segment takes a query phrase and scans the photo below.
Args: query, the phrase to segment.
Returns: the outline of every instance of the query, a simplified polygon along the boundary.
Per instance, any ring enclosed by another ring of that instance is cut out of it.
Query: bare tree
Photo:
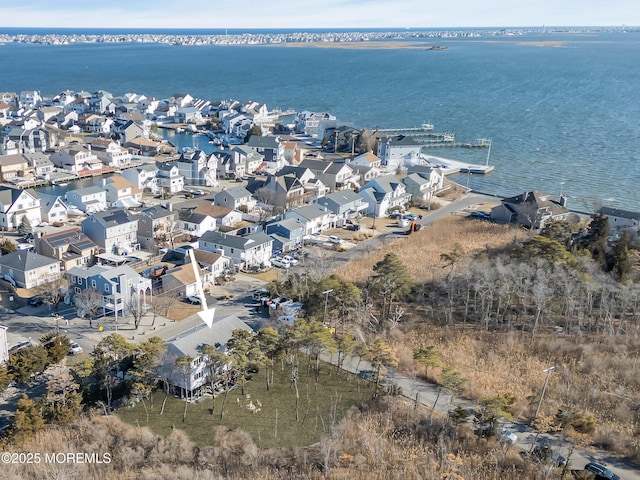
[[[55,306],[56,313],[58,310],[58,306],[66,294],[69,286],[68,280],[64,277],[55,278],[45,277],[39,284],[35,289],[36,294],[42,297],[44,302],[45,303],[50,306]]]
[[[90,327],[92,327],[92,321],[99,312],[102,307],[103,294],[97,290],[92,288],[89,288],[81,291],[74,296],[74,303],[78,310],[78,316],[82,317],[86,317],[89,319]]]
[[[129,298],[125,303],[125,308],[129,315],[133,316],[134,322],[134,327],[137,331],[142,318],[145,314],[147,310],[147,306],[143,299],[139,293],[132,293]]]

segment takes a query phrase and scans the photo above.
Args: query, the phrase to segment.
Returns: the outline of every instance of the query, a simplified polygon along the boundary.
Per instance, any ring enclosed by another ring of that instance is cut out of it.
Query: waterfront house
[[[38,196],[40,200],[41,217],[42,221],[50,223],[59,222],[66,222],[68,219],[68,207],[61,196],[45,194],[40,192]]]
[[[273,239],[268,235],[262,232],[254,233],[241,237],[212,231],[203,234],[199,240],[199,249],[220,254],[231,259],[236,266],[242,269],[253,267],[259,267],[267,264],[272,255],[272,251]]]
[[[50,159],[55,166],[67,172],[78,174],[84,174],[92,172],[101,172],[103,164],[91,150],[78,145],[73,146],[57,151],[50,156]]]
[[[106,200],[110,207],[136,208],[141,206],[142,194],[142,190],[135,187],[125,178],[119,175],[114,175],[107,178],[104,178],[102,183],[106,194]]]
[[[274,239],[273,250],[276,251],[284,252],[296,249],[302,245],[305,232],[306,224],[299,219],[295,218],[289,218],[266,225],[265,232]]]
[[[636,232],[640,232],[640,212],[636,212],[617,208],[606,207],[602,207],[599,212],[608,218],[611,230],[617,233],[623,230],[628,229]]]
[[[98,246],[78,228],[75,228],[43,235],[37,235],[34,241],[35,250],[39,254],[56,259],[61,263],[61,270],[66,271],[74,267],[82,267],[87,266],[93,263],[94,256],[99,250]]]
[[[132,120],[116,120],[115,124],[114,122],[111,134],[121,141],[122,145],[129,146],[127,144],[135,139],[144,139],[148,138],[145,127],[140,123],[135,122]]]
[[[156,177],[157,179],[157,185],[160,190],[164,192],[174,194],[184,190],[184,176],[180,174],[180,171],[178,167],[175,163],[157,163],[158,169]]]
[[[159,169],[155,163],[146,163],[148,164],[143,164],[137,167],[127,169],[122,172],[122,176],[128,180],[134,187],[143,190],[147,190],[153,193],[158,193],[159,189],[156,176]]]
[[[17,286],[22,288],[29,289],[33,288],[45,283],[53,281],[61,277],[60,264],[58,260],[47,257],[34,252],[23,250],[18,251],[0,256],[0,275],[11,277]]]
[[[132,156],[129,151],[118,143],[112,140],[100,139],[94,139],[91,141],[92,151],[104,165],[118,169],[125,169],[130,167],[132,162]]]
[[[544,227],[547,222],[555,220],[568,220],[570,217],[570,212],[566,207],[566,198],[562,196],[558,202],[549,195],[534,190],[516,196],[503,199],[501,205],[491,208],[491,219],[500,223],[513,223],[521,225],[527,228],[539,229]]]
[[[330,194],[316,200],[316,202],[326,208],[335,215],[337,226],[343,226],[347,219],[351,219],[366,212],[369,205],[359,194],[351,190],[341,190]]]
[[[210,372],[207,365],[208,361],[207,356],[202,354],[201,349],[204,344],[215,346],[220,352],[226,352],[226,345],[231,338],[234,330],[245,330],[249,332],[253,332],[249,326],[234,315],[215,318],[210,329],[202,324],[167,341],[167,352],[163,357],[162,364],[158,367],[159,376],[168,379],[169,383],[182,390],[184,394],[190,397],[199,396],[203,388],[207,385]],[[175,360],[181,357],[189,357],[193,359],[185,373],[175,367]],[[231,366],[228,364],[220,368],[225,370]]]
[[[285,214],[285,219],[294,219],[304,224],[304,235],[311,235],[320,233],[331,228],[335,228],[336,224],[336,217],[327,207],[316,204],[312,204],[299,207],[293,210],[287,211]]]
[[[411,164],[419,162],[422,145],[411,137],[403,135],[396,135],[398,136],[384,137],[380,138],[378,142],[377,156],[381,159],[384,170],[388,173],[394,173],[400,169]]]
[[[106,253],[128,254],[139,249],[139,245],[137,239],[138,221],[138,217],[130,214],[126,209],[119,208],[108,211],[95,213],[82,221],[82,231]]]
[[[316,112],[304,111],[296,113],[295,118],[294,117],[295,132],[318,138],[323,138],[325,130],[337,127],[337,118],[328,112]]]
[[[182,124],[190,123],[194,124],[203,122],[203,118],[200,110],[192,106],[186,106],[177,109],[174,114],[174,121],[177,123],[184,123]]]
[[[421,167],[421,171],[410,173],[405,177],[401,179],[406,188],[407,193],[411,194],[411,201],[415,203],[422,203],[429,202],[435,193],[443,189],[444,176],[440,170],[429,167]]]
[[[367,214],[382,217],[388,214],[391,210],[404,209],[406,205],[411,199],[411,194],[406,193],[406,187],[394,174],[388,174],[373,179],[359,190],[359,194],[368,204]]]
[[[216,219],[208,215],[197,213],[192,209],[183,209],[178,212],[179,221],[178,225],[181,231],[194,237],[201,237],[206,232],[216,230]]]
[[[79,210],[88,214],[103,211],[107,209],[107,193],[102,186],[95,185],[89,187],[68,191],[66,195],[66,202],[68,206],[72,206]]]
[[[50,159],[48,155],[41,152],[35,152],[33,153],[25,153],[24,155],[28,160],[31,166],[33,167],[35,176],[44,179],[49,179],[50,174],[54,172],[54,166]]]
[[[171,145],[157,141],[151,140],[141,137],[137,137],[123,142],[123,146],[129,149],[129,151],[135,155],[139,155],[147,157],[154,157],[161,154],[166,151],[170,153],[175,150]]]
[[[42,101],[42,98],[39,91],[27,90],[29,91],[21,91],[19,95],[18,102],[19,106],[25,109],[35,109],[39,107]]]
[[[167,270],[161,278],[163,292],[169,292],[173,295],[179,295],[183,297],[198,296],[198,286],[193,266],[189,263]],[[207,288],[211,286],[214,281],[213,275],[209,270],[201,269],[198,265],[199,276],[202,283],[202,288]]]
[[[240,211],[242,206],[247,211],[251,210],[257,203],[250,192],[245,188],[241,186],[221,190],[214,195],[214,204],[220,206]]]
[[[97,264],[88,268],[74,267],[67,271],[66,276],[69,281],[69,289],[64,303],[72,304],[75,295],[86,289],[94,289],[102,294],[100,306],[104,315],[113,314],[117,323],[119,316],[124,316],[132,309],[139,309],[142,305],[146,305],[152,299],[152,280],[141,276],[128,265],[113,266]],[[79,311],[78,316],[84,316],[83,312]]]
[[[27,177],[33,177],[35,170],[25,156],[21,154],[16,154],[12,155],[6,155],[0,156],[0,182],[10,182],[15,179]]]
[[[27,218],[32,226],[40,224],[42,220],[40,206],[40,199],[34,190],[29,189],[25,190],[7,187],[0,187],[0,230],[6,231],[16,229],[22,221],[23,217]]]
[[[173,211],[171,204],[167,204],[167,207],[159,205],[150,206],[142,209],[138,217],[138,225],[137,238],[142,247],[152,251],[158,242],[166,242],[171,245],[176,236],[182,233],[179,225],[177,213]]]
[[[208,156],[203,150],[192,150],[183,152],[179,159],[174,163],[178,168],[180,173],[184,178],[185,185],[204,186],[212,186],[216,185],[218,160],[214,155]]]
[[[359,149],[359,146],[361,131],[349,126],[342,125],[334,128],[328,128],[323,132],[323,136],[326,141],[328,146],[332,149],[333,152],[354,152]]]

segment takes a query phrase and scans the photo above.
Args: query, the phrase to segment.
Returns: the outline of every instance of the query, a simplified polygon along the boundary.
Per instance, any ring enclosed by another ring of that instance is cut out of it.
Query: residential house
[[[17,126],[7,126],[0,134],[5,150],[6,148],[6,142],[12,141],[17,149],[17,153],[32,153],[37,151],[44,152],[48,149],[47,132],[41,128],[27,128],[27,126]]]
[[[242,221],[242,214],[240,211],[216,205],[208,201],[204,201],[195,208],[194,213],[206,215],[211,217],[216,220],[217,228],[223,230],[229,230]]]
[[[157,163],[158,171],[156,176],[158,188],[163,192],[175,194],[183,190],[185,185],[184,180],[184,176],[180,174],[180,171],[178,167],[175,163]]]
[[[148,164],[143,164],[137,167],[127,169],[122,172],[122,176],[128,180],[134,187],[144,191],[147,190],[155,193],[159,191],[159,188],[157,184],[157,174],[159,169],[155,163],[146,163]]]
[[[95,139],[91,141],[92,151],[103,164],[118,169],[125,169],[130,167],[132,162],[133,157],[126,147],[124,147],[112,140],[100,139]]]
[[[415,203],[423,203],[428,202],[433,198],[434,194],[443,189],[444,176],[441,170],[425,166],[418,166],[420,170],[414,171],[411,167],[408,175],[401,179],[406,188],[407,193],[411,194],[411,201]]]
[[[181,156],[175,163],[178,167],[180,173],[184,178],[185,185],[204,186],[213,186],[217,185],[217,176],[218,158],[214,155],[207,156],[207,154],[201,150],[184,151]]]
[[[304,189],[304,201],[310,201],[319,198],[329,193],[330,189],[329,187],[325,185],[311,169],[300,165],[296,166],[290,165],[284,167],[277,172],[276,172],[275,176],[289,176],[293,175],[297,178]]]
[[[163,292],[170,292],[175,295],[179,295],[183,297],[198,296],[198,286],[193,266],[189,263],[167,270],[161,278]],[[212,273],[208,270],[202,269],[198,266],[200,280],[202,283],[202,288],[207,288],[212,285],[215,279]]]
[[[61,263],[61,270],[66,271],[74,267],[83,267],[92,264],[95,255],[99,250],[98,246],[78,228],[75,228],[48,234],[36,236],[34,243],[36,252],[41,255],[56,259]]]
[[[104,115],[90,113],[88,114],[80,115],[78,118],[78,125],[81,129],[82,132],[88,133],[109,136],[112,129],[113,120]],[[84,104],[87,108],[88,104]]]
[[[177,213],[173,211],[171,204],[167,204],[169,208],[159,205],[150,206],[142,209],[138,217],[138,227],[137,238],[142,247],[148,250],[153,250],[158,243],[167,243],[171,246],[176,236],[182,233],[179,225]]]
[[[361,131],[349,126],[343,125],[337,127],[325,129],[323,136],[327,142],[327,146],[331,148],[333,152],[354,152],[359,149],[359,146]]]
[[[141,137],[137,137],[123,142],[123,146],[129,149],[132,154],[148,157],[154,157],[165,152],[170,153],[175,150],[171,145],[167,145],[161,142],[147,139]]]
[[[241,329],[250,332],[254,332],[248,325],[235,316],[231,315],[223,317],[214,318],[211,328],[197,328],[167,341],[167,352],[162,363],[159,367],[159,375],[167,378],[171,384],[180,389],[189,397],[199,396],[207,384],[210,372],[207,366],[207,356],[202,354],[201,346],[205,344],[215,346],[220,352],[226,352],[226,345],[231,338],[233,331]],[[186,374],[175,367],[175,360],[181,357],[190,357],[192,360]],[[226,370],[230,365],[221,367]]]
[[[203,122],[203,118],[201,112],[196,108],[192,106],[185,106],[176,110],[174,114],[174,121],[177,123],[190,123],[194,124]]]
[[[630,211],[616,208],[606,207],[602,207],[599,212],[609,218],[609,224],[611,229],[616,231],[628,229],[638,232],[640,228],[640,212]]]
[[[214,154],[217,159],[217,177],[224,179],[240,179],[246,176],[246,156],[239,151],[227,150],[223,151],[219,151]]]
[[[252,135],[246,145],[259,154],[264,156],[264,162],[266,165],[266,170],[272,172],[278,171],[280,169],[285,165],[284,154],[284,146],[279,137],[269,136],[262,136]]]
[[[12,230],[16,228],[21,224],[23,217],[27,218],[32,226],[40,224],[42,220],[40,208],[40,199],[34,190],[29,189],[25,190],[7,187],[0,187],[0,230]]]
[[[178,224],[181,231],[194,237],[201,237],[206,232],[216,230],[216,219],[208,215],[194,212],[194,209],[183,209],[178,212],[179,223]]]
[[[289,174],[285,175],[269,175],[266,179],[262,178],[250,178],[247,185],[246,189],[252,193],[256,199],[264,204],[282,207],[283,208],[294,208],[304,203],[305,198],[308,196],[303,185],[294,174]]]
[[[40,106],[42,99],[41,94],[37,91],[21,91],[18,99],[20,107],[27,109],[34,109]]]
[[[303,133],[312,137],[323,138],[325,130],[337,127],[337,121],[336,117],[327,112],[317,112],[304,111],[296,113],[294,121],[296,133]]]
[[[47,257],[34,252],[23,250],[18,251],[0,256],[0,275],[11,277],[18,287],[29,289],[36,287],[44,283],[50,282],[60,278],[60,261]]]
[[[274,239],[273,250],[276,251],[284,252],[296,249],[302,245],[305,234],[305,230],[306,224],[299,219],[295,218],[289,218],[266,225],[265,232]]]
[[[245,175],[252,174],[260,169],[264,161],[264,156],[260,154],[253,149],[245,145],[239,145],[234,147],[230,150],[233,154],[238,156],[238,161],[244,161],[245,165],[244,171]]]
[[[102,186],[96,185],[75,190],[71,190],[66,193],[66,202],[68,206],[72,206],[88,214],[90,214],[103,211],[107,209],[107,193]]]
[[[377,168],[381,168],[382,164],[382,160],[376,155],[372,152],[365,152],[353,158],[349,165],[352,167],[355,166],[373,167]]]
[[[362,185],[368,183],[375,178],[383,175],[383,171],[376,167],[371,167],[359,165],[350,165],[355,175],[359,175],[359,184]]]
[[[419,163],[422,145],[411,137],[402,135],[386,137],[379,138],[377,155],[382,161],[382,165],[386,172],[391,173],[395,173],[400,169],[415,163]]]
[[[316,202],[326,208],[335,215],[337,226],[343,226],[347,219],[353,218],[365,213],[370,205],[357,193],[351,190],[341,190],[330,194],[318,199]]]
[[[36,152],[34,153],[25,153],[24,155],[28,160],[30,164],[34,170],[34,174],[38,177],[47,179],[50,174],[54,172],[54,166],[50,159],[48,155],[41,152]]]
[[[31,177],[35,174],[35,170],[25,156],[21,154],[16,154],[12,155],[8,155],[0,156],[0,182],[11,182],[12,180],[24,177]]]
[[[218,253],[206,251],[198,249],[193,249],[194,258],[200,267],[210,272],[213,280],[226,276],[231,273],[235,272],[235,268],[233,264],[232,260]]]
[[[503,199],[501,205],[491,208],[491,219],[497,222],[506,223],[516,223],[528,228],[538,229],[543,228],[546,223],[553,220],[568,220],[570,217],[570,212],[566,207],[566,197],[561,197],[560,201],[556,201],[549,195],[534,190],[516,196]]]
[[[91,150],[80,146],[74,145],[51,154],[50,159],[55,166],[71,173],[82,174],[86,172],[101,172],[103,164]]]
[[[69,287],[68,294],[65,298],[65,303],[72,304],[75,295],[86,289],[94,289],[102,293],[101,307],[104,315],[114,314],[116,323],[119,316],[124,316],[133,308],[137,309],[142,305],[147,305],[152,296],[152,283],[151,279],[144,278],[128,265],[121,265],[116,267],[98,264],[88,268],[74,267],[68,270],[66,274],[69,281]],[[80,308],[77,315],[84,316]]]
[[[119,208],[108,211],[95,213],[83,220],[81,224],[83,232],[101,248],[104,252],[109,253],[126,254],[139,249],[139,245],[137,239],[138,221],[138,217],[130,214],[126,209]]]
[[[411,199],[411,194],[406,193],[406,186],[393,174],[388,174],[373,179],[362,187],[359,192],[360,195],[368,204],[367,214],[382,217],[394,209],[404,209],[406,205]]]
[[[241,186],[221,190],[214,195],[214,204],[220,206],[236,210],[242,210],[242,206],[247,211],[251,210],[257,203],[250,192],[245,188]]]
[[[148,138],[146,130],[143,125],[132,120],[117,120],[113,126],[112,133],[121,141],[122,145],[127,146],[127,144],[135,139],[144,139]]]
[[[48,223],[65,222],[68,220],[68,207],[61,196],[56,195],[45,194],[41,192],[37,194],[40,199],[41,220]]]
[[[120,175],[114,175],[107,178],[103,179],[103,188],[106,193],[106,201],[110,207],[136,208],[141,206],[142,194],[142,190],[133,186],[127,179]]]
[[[285,219],[293,219],[299,221],[305,225],[304,235],[311,235],[320,233],[331,228],[335,228],[336,224],[336,217],[327,207],[316,204],[310,204],[285,212]]]
[[[199,238],[199,248],[206,251],[219,253],[231,259],[236,266],[242,269],[267,265],[272,255],[272,251],[273,239],[268,235],[262,232],[255,233],[240,237],[212,231],[208,231]]]

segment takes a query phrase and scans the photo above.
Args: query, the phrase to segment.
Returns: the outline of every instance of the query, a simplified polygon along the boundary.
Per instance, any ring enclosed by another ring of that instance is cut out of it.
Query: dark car
[[[474,218],[486,220],[490,220],[491,217],[489,213],[484,211],[474,211],[469,214],[469,218]]]
[[[352,231],[358,231],[361,229],[361,225],[359,224],[351,224],[346,226],[346,229]]]
[[[29,303],[29,305],[38,307],[39,306],[43,305],[45,303],[44,299],[45,301],[44,297],[40,296],[35,296],[30,299],[28,303]]]
[[[620,480],[620,477],[614,473],[605,466],[594,462],[591,462],[586,465],[584,469],[595,474],[597,479],[601,479]]]
[[[536,445],[531,452],[521,452],[522,458],[528,457],[535,462],[545,464],[549,464],[558,467],[564,466],[567,462],[567,459],[548,445]]]

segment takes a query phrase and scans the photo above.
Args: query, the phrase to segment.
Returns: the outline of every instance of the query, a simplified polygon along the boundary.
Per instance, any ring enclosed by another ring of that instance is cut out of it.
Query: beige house
[[[9,254],[0,256],[0,275],[11,278],[16,285],[21,288],[30,289],[42,284],[59,279],[61,275],[60,265],[60,261],[29,251],[20,250]]]
[[[30,164],[27,158],[20,154],[14,154],[12,155],[8,155],[0,156],[0,181],[5,182],[9,182],[18,177],[23,177],[35,175],[35,170]]]

